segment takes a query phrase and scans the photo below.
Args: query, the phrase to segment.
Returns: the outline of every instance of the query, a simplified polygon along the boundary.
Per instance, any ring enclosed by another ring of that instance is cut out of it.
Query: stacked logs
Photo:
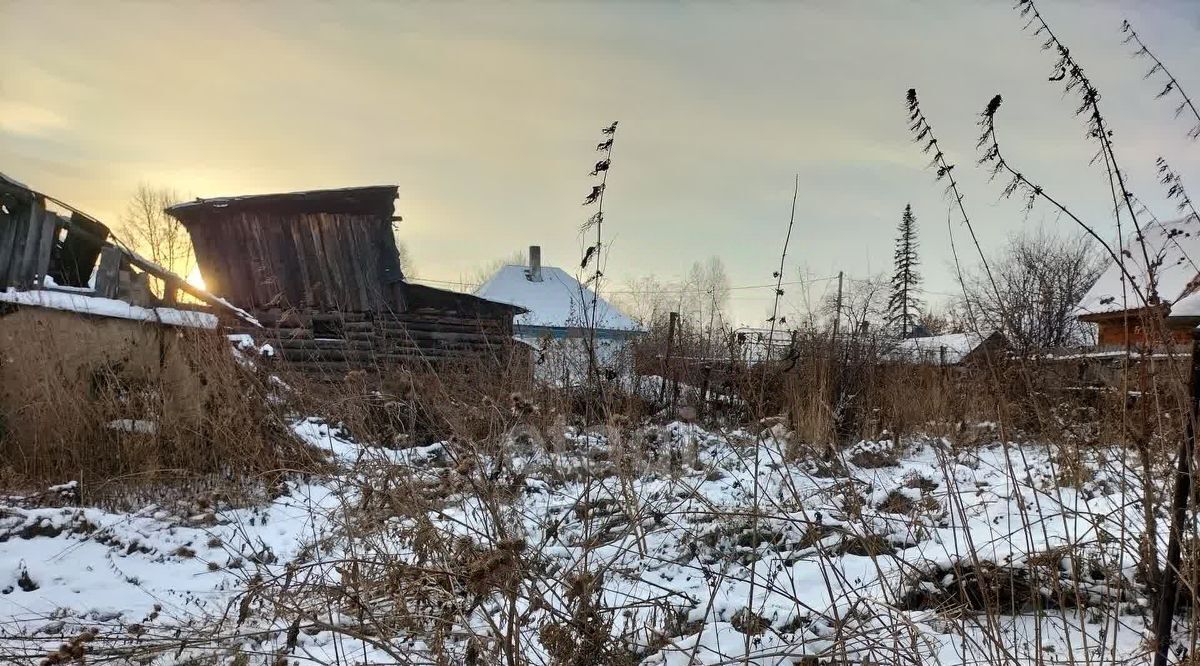
[[[266,330],[240,330],[273,346],[279,359],[295,369],[308,371],[337,372],[358,368],[415,363],[427,364],[461,360],[466,361],[506,358],[512,347],[511,327],[494,319],[465,318],[442,312],[370,313],[333,313],[282,311],[264,311],[254,313]]]

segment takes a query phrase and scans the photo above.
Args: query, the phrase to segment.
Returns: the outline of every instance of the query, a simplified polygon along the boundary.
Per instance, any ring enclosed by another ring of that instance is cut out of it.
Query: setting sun
[[[201,289],[206,289],[206,285],[198,266],[192,269],[186,277],[186,281],[190,284]]]

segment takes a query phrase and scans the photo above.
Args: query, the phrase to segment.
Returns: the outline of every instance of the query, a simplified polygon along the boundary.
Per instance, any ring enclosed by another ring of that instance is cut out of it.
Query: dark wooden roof
[[[528,312],[526,308],[516,305],[494,301],[469,294],[414,283],[404,282],[405,294],[410,308],[417,311],[428,309],[430,310],[456,312],[462,315],[491,317],[500,316],[510,317]]]
[[[390,185],[321,190],[202,199],[173,206],[167,209],[168,214],[184,222],[200,221],[216,213],[223,215],[240,212],[286,214],[318,213],[363,215],[380,214],[392,215],[394,201],[398,195],[398,187]]]

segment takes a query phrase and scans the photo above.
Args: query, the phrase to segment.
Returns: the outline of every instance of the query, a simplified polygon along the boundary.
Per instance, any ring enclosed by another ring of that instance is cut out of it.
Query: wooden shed
[[[204,199],[174,206],[166,210],[189,230],[205,285],[248,311],[270,329],[270,339],[285,361],[310,370],[333,370],[415,360],[476,359],[484,355],[502,359],[511,352],[513,316],[524,309],[461,293],[406,282],[394,236],[396,186],[374,186],[352,188]]]

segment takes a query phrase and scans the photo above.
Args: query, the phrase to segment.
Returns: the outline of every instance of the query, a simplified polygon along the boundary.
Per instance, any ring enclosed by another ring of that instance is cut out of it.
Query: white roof
[[[476,290],[475,295],[489,300],[521,306],[529,311],[514,318],[515,325],[555,327],[584,327],[595,303],[597,329],[641,331],[642,327],[602,298],[598,298],[590,288],[582,285],[572,276],[560,268],[548,266],[541,267],[542,280],[538,282],[528,279],[526,266],[506,265]]]
[[[898,341],[891,355],[896,360],[921,363],[953,365],[959,363],[988,337],[975,333],[955,333],[934,336],[907,338]]]
[[[1172,317],[1200,317],[1200,291],[1185,296],[1173,304],[1169,316]]]
[[[168,325],[211,329],[217,327],[218,317],[208,313],[161,307],[150,308],[133,305],[125,301],[96,297],[83,294],[44,290],[20,291],[10,289],[0,293],[0,302],[74,312],[89,315],[159,323]]]
[[[1151,266],[1157,266],[1155,275],[1158,294],[1163,303],[1174,306],[1191,291],[1200,272],[1200,223],[1193,215],[1182,219],[1163,223],[1153,223],[1142,227]],[[1106,313],[1138,308],[1144,305],[1135,290],[1127,284],[1124,272],[1128,272],[1144,296],[1148,296],[1149,273],[1141,245],[1133,234],[1122,246],[1123,272],[1121,264],[1111,263],[1079,304],[1077,310],[1078,315]],[[1176,314],[1176,308],[1172,306],[1172,314]]]

